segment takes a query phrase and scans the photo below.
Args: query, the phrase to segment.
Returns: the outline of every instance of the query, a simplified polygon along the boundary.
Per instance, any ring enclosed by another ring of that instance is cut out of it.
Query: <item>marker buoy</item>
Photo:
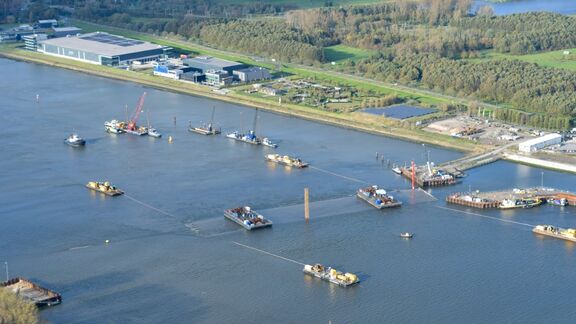
[[[105,243],[108,244],[110,243],[110,240],[106,239],[108,240],[105,240]]]
[[[171,143],[173,142],[173,140],[172,136],[169,136],[168,138],[168,142]]]

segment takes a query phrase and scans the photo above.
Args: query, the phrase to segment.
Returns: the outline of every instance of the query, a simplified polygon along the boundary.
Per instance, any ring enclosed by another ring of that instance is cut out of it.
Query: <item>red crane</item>
[[[141,112],[144,104],[144,100],[146,95],[145,91],[140,98],[136,107],[135,111],[128,122],[127,129],[133,131],[137,129],[136,123]]]

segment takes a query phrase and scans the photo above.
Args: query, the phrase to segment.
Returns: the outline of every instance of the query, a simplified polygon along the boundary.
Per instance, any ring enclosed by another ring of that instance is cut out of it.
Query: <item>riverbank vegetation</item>
[[[26,302],[14,294],[3,289],[0,289],[0,323],[23,324],[34,324],[38,323],[38,312],[35,305]]]

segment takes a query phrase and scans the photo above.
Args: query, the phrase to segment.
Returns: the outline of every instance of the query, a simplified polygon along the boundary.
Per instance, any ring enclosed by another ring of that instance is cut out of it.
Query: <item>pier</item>
[[[538,188],[516,189],[499,191],[485,192],[454,193],[446,197],[446,202],[453,204],[482,209],[493,208],[498,208],[504,200],[537,200],[545,202],[549,202],[551,200],[558,200],[565,199],[568,206],[576,206],[576,193],[568,192],[551,188],[540,187]]]

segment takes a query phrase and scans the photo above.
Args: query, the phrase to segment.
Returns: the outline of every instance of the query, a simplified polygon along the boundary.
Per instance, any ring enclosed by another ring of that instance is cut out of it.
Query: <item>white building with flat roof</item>
[[[551,145],[560,144],[562,141],[562,137],[560,134],[552,133],[520,143],[519,146],[519,151],[527,153],[534,152]]]
[[[170,48],[150,43],[101,32],[55,38],[39,42],[38,51],[50,55],[68,58],[94,64],[113,66],[129,64],[135,61],[146,62],[159,59],[165,55]]]

